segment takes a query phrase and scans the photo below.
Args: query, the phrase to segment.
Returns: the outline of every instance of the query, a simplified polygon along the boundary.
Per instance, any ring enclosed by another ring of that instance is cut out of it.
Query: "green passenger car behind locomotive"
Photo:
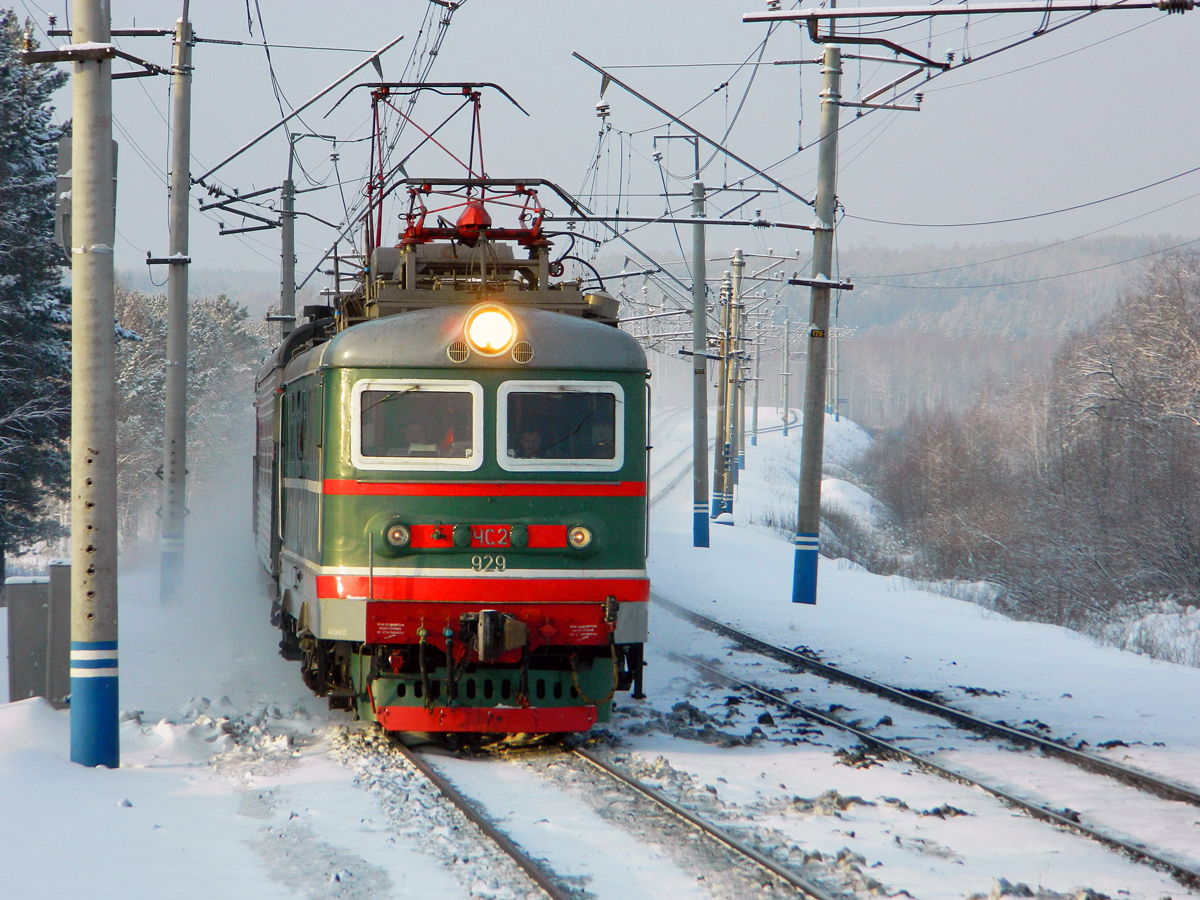
[[[514,733],[578,732],[609,718],[614,690],[640,690],[649,585],[646,575],[647,446],[647,366],[639,344],[616,326],[616,302],[606,294],[548,280],[550,243],[535,223],[503,232],[529,251],[521,260],[477,223],[481,203],[469,200],[458,229],[427,229],[413,216],[399,246],[375,248],[357,293],[339,298],[335,308],[319,308],[286,338],[258,376],[255,526],[259,555],[279,586],[272,619],[282,629],[281,653],[301,662],[304,681],[332,704],[396,731]],[[421,202],[429,186],[409,191]]]

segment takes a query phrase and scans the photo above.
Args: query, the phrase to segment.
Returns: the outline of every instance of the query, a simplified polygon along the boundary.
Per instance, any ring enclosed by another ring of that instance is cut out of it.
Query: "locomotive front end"
[[[609,325],[538,309],[489,302],[470,308],[434,308],[395,315],[349,328],[297,363],[318,370],[287,380],[290,386],[308,378],[326,405],[320,497],[318,565],[295,565],[288,606],[304,649],[304,672],[312,687],[389,730],[444,732],[578,732],[608,718],[614,691],[640,687],[642,646],[646,638],[648,587],[645,569],[646,477],[646,370],[644,354],[632,338]]]

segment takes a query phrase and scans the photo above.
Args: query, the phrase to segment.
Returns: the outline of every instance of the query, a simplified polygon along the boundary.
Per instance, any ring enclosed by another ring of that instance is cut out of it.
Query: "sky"
[[[839,197],[846,214],[837,231],[840,246],[958,245],[1072,238],[1091,233],[1199,236],[1200,172],[1068,213],[984,226],[961,224],[1024,217],[1099,200],[1181,174],[1197,165],[1200,113],[1190,101],[1200,13],[1170,16],[1149,9],[1102,12],[1000,54],[959,67],[924,84],[921,112],[841,110]],[[570,55],[579,52],[626,82],[697,128],[719,141],[733,119],[726,146],[761,167],[806,198],[814,191],[819,112],[820,66],[760,65],[747,91],[749,75],[768,29],[740,20],[766,4],[725,0],[582,3],[559,0],[469,0],[457,10],[431,75],[432,80],[496,82],[530,113],[528,117],[492,91],[484,95],[483,126],[488,174],[548,178],[611,213],[619,191],[629,215],[661,215],[663,183],[674,193],[687,192],[693,176],[690,144],[653,139],[668,132],[664,119],[614,84],[607,89],[609,131],[598,141],[600,76]],[[193,176],[199,174],[278,121],[281,107],[296,107],[364,59],[365,53],[274,48],[271,57],[283,100],[274,97],[263,47],[200,43],[194,50]],[[399,79],[429,4],[359,0],[334,6],[312,0],[192,4],[190,16],[199,38],[274,43],[375,50],[401,33],[407,37],[381,60],[386,79]],[[121,143],[116,267],[139,269],[147,253],[166,255],[167,77],[124,80],[114,83],[115,138]],[[889,38],[931,56],[977,57],[1034,31],[1042,16],[1020,14],[911,24],[873,23]],[[356,91],[327,116],[342,88],[315,105],[295,130],[335,135],[346,202],[353,208],[367,164],[370,109],[366,91]],[[237,228],[237,217],[194,212],[190,254],[199,268],[272,270],[278,267],[278,230],[220,237],[217,220]],[[220,185],[244,191],[279,185],[287,166],[287,140],[279,131],[215,175]],[[326,141],[308,139],[297,145],[303,169],[325,188],[300,195],[297,208],[335,223],[345,217]],[[709,230],[713,256],[733,250],[809,255],[807,232],[733,227]],[[113,27],[171,27],[182,5],[147,0],[112,0]],[[846,59],[842,97],[854,100],[908,71],[906,67]],[[761,62],[817,58],[820,51],[796,25],[782,25],[770,34]],[[297,280],[304,280],[336,236],[332,229],[310,218],[299,219]],[[777,193],[763,193],[732,217],[759,210],[771,221],[811,224],[812,210]],[[654,225],[629,236],[655,256],[680,255],[672,229]],[[170,63],[170,38],[123,38],[121,48],[163,65]],[[448,156],[429,148],[414,155],[409,174],[451,175],[460,170]],[[747,170],[717,156],[701,174],[707,185],[740,183]],[[430,128],[453,108],[445,98],[427,97],[416,108],[417,124]],[[44,29],[47,13],[66,14],[62,5],[13,0]],[[466,132],[452,125],[439,135],[456,154],[466,150]],[[714,200],[718,213],[752,196],[726,191]],[[70,86],[58,95],[60,122],[70,116]],[[957,227],[886,226],[870,219]],[[846,47],[844,53],[880,56],[881,49]],[[378,78],[369,67],[345,86]],[[389,231],[398,233],[397,210],[391,209]],[[208,197],[196,188],[193,207]],[[663,172],[652,157],[663,152]]]

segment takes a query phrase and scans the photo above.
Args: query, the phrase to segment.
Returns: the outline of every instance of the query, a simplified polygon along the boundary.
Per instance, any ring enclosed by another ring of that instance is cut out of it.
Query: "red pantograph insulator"
[[[466,245],[473,246],[478,240],[482,233],[491,226],[492,220],[483,203],[478,200],[469,201],[456,223],[456,231],[459,238]]]

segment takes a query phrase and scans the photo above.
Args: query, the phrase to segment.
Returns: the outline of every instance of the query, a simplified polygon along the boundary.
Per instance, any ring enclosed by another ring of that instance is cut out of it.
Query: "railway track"
[[[437,790],[523,871],[552,900],[574,900],[575,894],[559,884],[554,875],[525,852],[486,817],[480,809],[423,759],[419,753],[396,740],[396,747],[409,763],[434,785]]]
[[[785,648],[781,648],[655,595],[653,601],[686,620],[726,638],[742,649],[771,658],[829,680],[945,720],[967,730],[1030,747],[1095,774],[1106,776],[1160,799],[1200,806],[1200,793],[1189,786],[1089,754],[1035,734],[1000,723],[983,719],[893,686],[846,671]],[[1073,830],[1105,845],[1170,873],[1178,882],[1193,889],[1200,887],[1200,870],[1137,842],[1083,821],[1078,813],[1030,800],[938,761],[935,757],[909,749],[843,721],[831,714],[788,700],[780,692],[732,674],[705,661],[689,657],[677,658],[708,676],[740,688],[762,699],[814,722],[852,735],[865,745],[891,757],[904,759],[945,778],[973,785],[1032,816]]]
[[[813,900],[835,900],[835,895],[738,839],[727,831],[680,805],[654,788],[583,748],[563,749],[563,754],[579,759],[598,772],[640,797],[650,801],[669,814],[735,854],[749,864],[766,871],[778,882]],[[424,759],[418,751],[397,742],[397,748],[414,767],[435,786],[437,790],[522,870],[552,900],[573,900],[579,896],[578,892],[563,884],[558,876],[532,857],[492,822],[483,808],[464,794]]]
[[[664,486],[654,491],[649,500],[649,506],[654,506],[666,496],[691,474],[691,457],[694,450],[690,443],[669,459],[656,467],[650,477],[654,482],[666,476],[662,475],[679,465],[678,471],[671,475]],[[761,427],[758,430],[760,434],[783,430],[781,425]],[[798,426],[799,416],[792,411],[788,427]],[[673,414],[668,420],[673,427],[676,423],[677,415]],[[709,450],[715,446],[715,439],[709,439]]]

